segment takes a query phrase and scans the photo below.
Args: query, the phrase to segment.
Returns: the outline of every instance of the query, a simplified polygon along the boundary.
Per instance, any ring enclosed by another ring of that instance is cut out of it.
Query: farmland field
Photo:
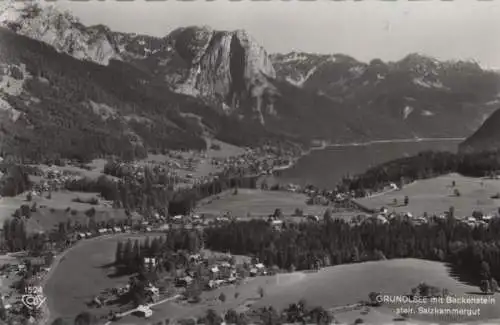
[[[237,195],[233,195],[231,191],[228,191],[219,195],[219,199],[213,196],[207,199],[201,201],[196,211],[197,214],[218,215],[230,212],[232,216],[241,217],[245,217],[249,215],[254,216],[266,216],[273,213],[276,208],[280,208],[284,215],[292,215],[297,208],[302,209],[305,214],[314,214],[322,216],[327,207],[321,206],[306,205],[307,196],[303,194],[299,194],[295,193],[278,191],[270,191],[246,189],[239,189]]]
[[[425,180],[420,180],[408,185],[400,190],[377,196],[359,199],[358,202],[370,208],[379,208],[385,206],[391,211],[402,212],[410,212],[415,215],[422,215],[425,211],[430,215],[435,214],[439,215],[447,211],[453,206],[457,217],[469,216],[475,210],[479,210],[486,214],[487,213],[497,212],[500,205],[500,200],[490,198],[500,192],[500,180],[485,179],[465,177],[455,174],[450,174],[443,176]],[[402,206],[404,196],[409,196],[409,206]],[[460,192],[460,196],[455,196],[454,192],[456,188]],[[394,199],[398,200],[398,205],[393,204]],[[451,186],[454,180],[457,185],[454,187]]]

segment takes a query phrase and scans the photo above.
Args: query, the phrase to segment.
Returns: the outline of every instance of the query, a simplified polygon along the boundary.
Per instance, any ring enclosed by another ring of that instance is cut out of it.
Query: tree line
[[[144,258],[155,258],[162,263],[154,265],[154,269],[158,268],[167,271],[175,270],[175,265],[171,264],[175,261],[180,262],[178,258],[174,259],[172,256],[178,252],[185,252],[188,254],[195,254],[199,252],[203,244],[202,232],[180,229],[176,229],[167,231],[166,235],[155,237],[148,237],[142,241],[138,240],[133,241],[130,239],[118,242],[115,253],[115,265],[128,274],[139,272],[139,270],[146,268],[151,270],[153,265],[145,265]],[[183,255],[184,263],[185,267],[188,263],[188,255]]]
[[[406,157],[390,161],[369,169],[362,174],[352,177],[345,177],[341,182],[340,187],[345,190],[363,192],[367,190],[380,190],[390,182],[398,184],[402,182],[410,182],[415,180],[434,177],[453,172],[472,177],[495,177],[500,168],[500,152],[492,152],[457,153],[430,151],[425,151],[410,157]]]
[[[66,188],[73,191],[94,192],[98,192],[104,199],[114,201],[115,208],[123,208],[130,211],[137,211],[146,215],[150,215],[155,211],[159,211],[165,214],[174,215],[182,214],[183,215],[189,214],[195,206],[197,201],[210,196],[219,194],[226,190],[234,188],[257,188],[257,176],[231,175],[222,175],[206,183],[196,184],[192,188],[178,189],[174,189],[172,179],[166,176],[164,171],[145,168],[143,178],[127,175],[118,181],[113,181],[105,176],[101,176],[96,180],[85,178],[77,180],[68,181]]]
[[[379,224],[368,222],[355,226],[344,221],[327,219],[325,223],[315,223],[285,224],[281,231],[276,231],[263,220],[237,221],[205,229],[205,242],[206,248],[218,251],[227,251],[233,254],[252,255],[257,257],[267,265],[275,265],[282,269],[312,269],[318,266],[338,265],[373,260],[400,258],[415,258],[446,262],[450,263],[463,277],[469,278],[472,283],[479,286],[479,281],[484,278],[479,272],[484,261],[490,268],[486,277],[500,279],[500,220],[495,220],[487,227],[479,227],[473,228],[458,222],[451,216],[448,220],[435,219],[428,224],[414,225],[405,220],[395,219],[387,224]]]

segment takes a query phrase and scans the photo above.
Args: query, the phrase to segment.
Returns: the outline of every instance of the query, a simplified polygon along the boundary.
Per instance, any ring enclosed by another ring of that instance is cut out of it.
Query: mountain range
[[[396,62],[384,62],[377,59],[366,64],[344,54],[327,55],[306,53],[270,54],[245,31],[218,31],[205,26],[194,26],[179,28],[162,37],[114,32],[104,25],[86,26],[70,13],[62,11],[53,5],[31,2],[3,1],[0,6],[0,149],[3,155],[21,155],[35,160],[58,156],[87,159],[108,154],[143,156],[149,151],[161,151],[173,148],[205,148],[204,137],[211,136],[236,145],[251,146],[271,143],[306,146],[313,140],[324,140],[335,143],[380,139],[426,137],[465,137],[476,131],[499,104],[500,74],[482,69],[477,63],[460,61],[444,62],[419,54],[411,54]]]

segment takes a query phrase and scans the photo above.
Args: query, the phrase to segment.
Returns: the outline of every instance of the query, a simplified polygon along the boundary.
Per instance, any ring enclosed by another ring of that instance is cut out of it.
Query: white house
[[[221,267],[227,268],[231,267],[231,264],[225,261],[226,262],[223,262],[221,263]]]
[[[255,269],[256,268],[260,270],[265,268],[265,265],[262,263],[258,263],[255,265]]]
[[[383,224],[388,223],[388,220],[382,215],[377,215],[376,217],[376,221],[379,223]]]
[[[154,295],[159,295],[159,289],[156,287],[152,285],[145,287],[145,291],[149,292]]]
[[[142,314],[143,314],[145,318],[147,318],[151,317],[153,313],[151,309],[149,307],[142,305],[141,305],[137,307],[137,311]]]

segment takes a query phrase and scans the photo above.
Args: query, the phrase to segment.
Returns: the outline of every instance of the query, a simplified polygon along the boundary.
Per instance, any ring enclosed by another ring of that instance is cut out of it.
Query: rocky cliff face
[[[107,39],[106,35],[102,33],[95,33],[91,30],[87,30],[75,17],[68,13],[61,11],[53,5],[47,5],[41,2],[25,2],[7,1],[0,4],[0,26],[7,27],[19,34],[41,41],[50,45],[60,52],[66,53],[78,59],[92,61],[101,64],[107,65],[110,59],[120,59],[120,56],[115,45]]]
[[[268,82],[268,78],[274,78],[276,74],[266,51],[244,31],[215,31],[207,27],[195,27],[179,28],[163,38],[115,32],[102,25],[86,27],[68,12],[63,12],[54,7],[35,2],[25,3],[10,1],[2,4],[0,8],[0,26],[7,27],[17,33],[46,43],[54,47],[57,51],[68,54],[78,59],[90,61],[107,66],[111,60],[120,60],[133,63],[149,71],[168,84],[173,91],[202,98],[215,105],[224,108],[226,112],[254,116],[262,123],[265,123],[266,112],[274,113],[270,96],[274,89]]]
[[[264,49],[244,31],[229,32],[225,31],[213,31],[208,28],[190,27],[175,31],[167,37],[174,47],[177,53],[187,64],[187,71],[185,79],[177,83],[176,87],[177,91],[192,95],[200,96],[219,103],[228,111],[241,113],[249,106],[263,124],[264,122],[263,101],[271,86],[268,82],[267,78],[275,78],[276,75],[270,59]]]

